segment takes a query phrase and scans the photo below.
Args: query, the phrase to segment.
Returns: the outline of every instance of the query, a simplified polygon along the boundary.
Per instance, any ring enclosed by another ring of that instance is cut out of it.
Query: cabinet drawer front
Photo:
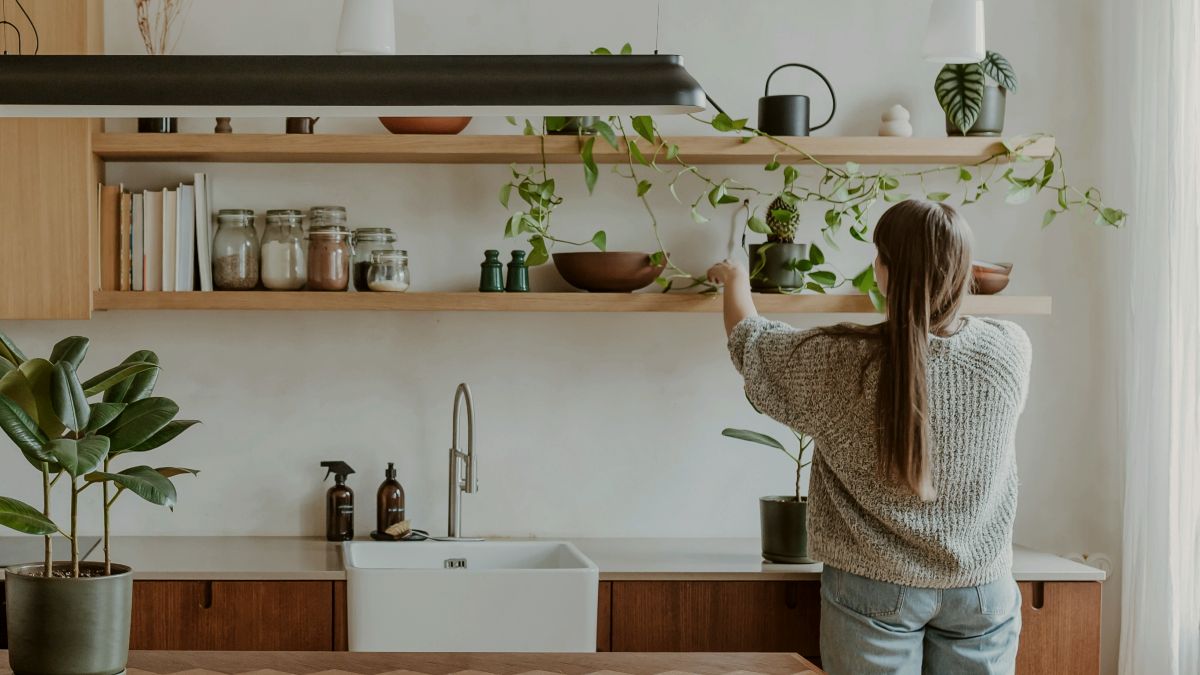
[[[168,581],[139,581],[134,583],[131,648],[154,650],[209,650],[324,651],[333,649],[334,631],[334,591],[332,582]]]
[[[797,581],[759,582],[689,581],[644,582],[613,582],[612,605],[612,651],[738,652],[797,652],[804,656],[819,654],[819,582]]]
[[[1017,674],[1022,675],[1094,675],[1100,673],[1101,587],[1100,582],[1019,582],[1022,598],[1022,627],[1017,662]]]

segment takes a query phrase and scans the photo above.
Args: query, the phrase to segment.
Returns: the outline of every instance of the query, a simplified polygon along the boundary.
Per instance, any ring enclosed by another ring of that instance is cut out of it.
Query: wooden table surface
[[[793,654],[722,653],[718,654],[686,653],[494,654],[383,654],[332,652],[197,652],[135,651],[130,653],[128,675],[211,675],[253,675],[449,675],[511,675],[551,673],[566,675],[587,675],[592,673],[638,675],[682,674],[715,675],[758,673],[765,675],[818,675],[822,672],[800,656]],[[0,650],[0,675],[11,675],[6,652]]]

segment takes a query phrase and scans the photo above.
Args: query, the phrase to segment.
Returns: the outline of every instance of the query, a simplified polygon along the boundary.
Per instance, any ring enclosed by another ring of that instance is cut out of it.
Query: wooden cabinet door
[[[599,653],[612,651],[612,582],[599,582],[599,589],[597,627],[597,644],[596,649]]]
[[[134,585],[131,638],[131,649],[157,650],[294,651],[328,651],[334,649],[335,602],[333,582],[324,581],[280,581],[262,582],[238,581],[136,581]]]
[[[1019,582],[1022,596],[1022,627],[1017,663],[1017,674],[1022,675],[1095,675],[1100,672],[1101,586],[1100,582]]]
[[[633,581],[612,583],[612,650],[639,652],[797,652],[806,657],[819,655],[819,582],[813,581]]]

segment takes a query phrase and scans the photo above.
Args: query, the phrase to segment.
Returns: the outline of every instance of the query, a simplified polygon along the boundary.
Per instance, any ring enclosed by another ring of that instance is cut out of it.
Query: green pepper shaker
[[[525,259],[526,254],[524,251],[516,250],[512,252],[512,260],[508,263],[507,270],[507,282],[505,288],[506,292],[530,292],[529,283],[528,268]]]
[[[481,274],[479,292],[501,292],[504,290],[503,285],[503,265],[499,259],[499,250],[485,250],[485,259],[481,264]]]

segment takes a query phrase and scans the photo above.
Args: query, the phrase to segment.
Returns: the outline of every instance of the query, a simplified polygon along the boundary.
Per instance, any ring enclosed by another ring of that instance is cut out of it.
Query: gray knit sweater
[[[957,333],[945,338],[931,337],[927,368],[932,474],[937,499],[924,503],[907,488],[878,474],[875,399],[878,386],[878,360],[869,359],[875,344],[870,339],[828,336],[815,331],[799,331],[785,324],[756,317],[739,322],[728,339],[734,365],[744,377],[746,394],[760,411],[816,440],[810,481],[808,521],[810,555],[836,568],[870,578],[914,587],[953,588],[980,585],[1010,573],[1012,531],[1018,488],[1014,450],[1015,429],[1026,398],[1031,359],[1031,345],[1024,331],[1014,323],[980,318],[966,318]]]

